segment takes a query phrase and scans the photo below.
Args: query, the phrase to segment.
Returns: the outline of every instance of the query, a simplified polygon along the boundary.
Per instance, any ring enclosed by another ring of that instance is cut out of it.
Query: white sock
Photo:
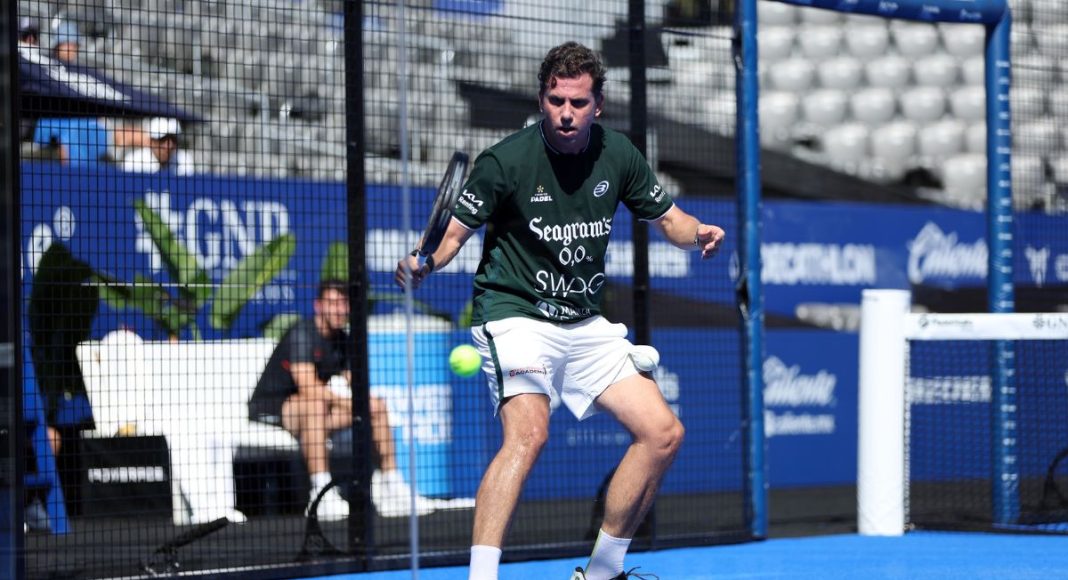
[[[498,572],[500,559],[503,551],[498,547],[485,545],[474,545],[471,549],[471,556],[469,574],[469,580],[498,580]]]
[[[586,580],[610,580],[623,572],[623,562],[632,539],[615,538],[601,529],[598,536],[585,572]]]
[[[319,492],[331,482],[331,474],[328,472],[321,472],[319,473],[315,473],[310,475],[312,490],[313,495],[318,495]]]

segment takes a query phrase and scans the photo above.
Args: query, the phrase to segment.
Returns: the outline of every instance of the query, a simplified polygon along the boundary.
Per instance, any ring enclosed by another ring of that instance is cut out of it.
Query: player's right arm
[[[422,281],[434,270],[439,270],[449,264],[457,255],[474,231],[453,218],[447,228],[441,243],[436,252],[429,257],[424,265],[420,266],[417,257],[412,255],[407,256],[399,261],[395,274],[395,282],[400,287],[404,289],[410,272],[412,288],[418,288]]]

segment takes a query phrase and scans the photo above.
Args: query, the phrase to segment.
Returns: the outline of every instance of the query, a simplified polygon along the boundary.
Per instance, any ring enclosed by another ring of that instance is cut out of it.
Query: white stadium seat
[[[769,91],[761,95],[759,102],[759,112],[762,142],[767,146],[787,142],[799,116],[799,97],[795,93],[779,91]]]
[[[1013,122],[1023,122],[1044,116],[1046,112],[1047,95],[1040,89],[1027,86],[1013,86],[1011,90],[1011,106]],[[1055,91],[1049,96],[1053,109],[1050,111],[1057,115],[1055,99],[1058,93]]]
[[[1055,118],[1064,121],[1068,120],[1068,84],[1061,84],[1051,91],[1048,96],[1049,112]],[[1013,106],[1015,107],[1017,104],[1014,99]],[[1068,147],[1068,141],[1064,144]]]
[[[967,126],[965,136],[965,147],[967,152],[974,153],[986,154],[987,148],[987,126],[984,120],[983,121],[972,122]]]
[[[887,55],[867,62],[865,69],[866,77],[868,84],[874,87],[884,87],[894,89],[904,88],[909,82],[911,71],[911,66],[909,61],[898,55]]]
[[[937,28],[932,24],[896,20],[891,22],[890,31],[898,52],[905,57],[916,58],[932,54],[939,47],[939,36]]]
[[[1015,207],[1028,207],[1041,200],[1045,189],[1046,179],[1045,164],[1042,158],[1036,155],[1015,154],[1012,159],[1012,182],[1014,202]]]
[[[1050,159],[1049,162],[1051,176],[1054,182],[1059,185],[1068,185],[1068,155],[1060,155]]]
[[[840,124],[844,121],[848,112],[848,98],[844,92],[831,89],[822,89],[805,96],[802,103],[805,121],[821,126],[830,126]]]
[[[873,157],[880,160],[904,162],[911,158],[916,152],[917,127],[908,121],[897,121],[877,128],[871,132],[870,149]]]
[[[985,57],[981,56],[965,58],[961,64],[961,72],[964,84],[969,85],[985,85]]]
[[[1036,45],[1031,26],[1028,22],[1016,19],[1017,12],[1014,9],[1014,20],[1012,24],[1011,37],[1012,56],[1015,58],[1035,52]]]
[[[957,59],[947,54],[939,53],[916,60],[913,66],[913,76],[917,84],[928,86],[949,87],[956,84],[958,79],[958,68]]]
[[[1044,56],[1054,59],[1064,59],[1068,51],[1068,23],[1051,23],[1051,25],[1043,25],[1043,23],[1038,23],[1033,27],[1035,42],[1038,46],[1038,52]]]
[[[758,32],[759,57],[761,61],[770,61],[781,60],[789,57],[792,51],[795,37],[795,33],[793,27],[781,26],[763,26]]]
[[[946,106],[943,90],[936,87],[914,87],[903,93],[900,98],[901,110],[905,117],[920,124],[933,122],[938,119],[944,114]]]
[[[794,6],[770,0],[762,0],[757,3],[757,12],[759,25],[764,26],[768,25],[779,26],[792,25],[797,22],[797,14],[799,9]]]
[[[969,121],[978,120],[982,120],[986,118],[986,94],[985,87],[978,85],[965,85],[957,88],[950,95],[950,109],[953,115],[958,118]]]
[[[831,166],[843,168],[854,168],[867,157],[867,146],[869,138],[869,130],[865,126],[857,124],[845,124],[830,129],[823,136],[823,150]]]
[[[917,140],[919,152],[922,156],[935,159],[943,159],[961,153],[964,148],[964,141],[965,125],[962,121],[955,119],[944,119],[935,123],[924,126],[920,129]]]
[[[846,90],[853,90],[860,86],[863,78],[863,67],[857,59],[847,56],[842,56],[835,58],[831,58],[820,63],[817,72],[821,86],[831,89]]]
[[[840,26],[824,25],[803,25],[799,30],[797,41],[804,56],[811,59],[825,59],[837,54],[842,41],[843,31]],[[823,12],[821,9],[816,11]]]
[[[1032,0],[1030,3],[1031,21],[1033,25],[1044,24],[1068,23],[1068,3],[1058,0]]]
[[[985,196],[987,179],[986,172],[987,163],[985,155],[977,154],[962,154],[947,159],[942,166],[942,177],[944,189],[947,195],[956,200],[967,201],[968,206],[980,207]]]
[[[852,54],[858,58],[866,60],[880,56],[886,53],[890,44],[889,31],[885,23],[879,22],[865,24],[847,27],[845,34],[846,43]]]
[[[1047,119],[1040,119],[1013,124],[1013,140],[1014,148],[1030,151],[1036,151],[1048,154],[1057,150],[1060,146],[1061,136],[1056,126]]]
[[[734,91],[724,91],[715,93],[709,98],[704,101],[703,106],[705,117],[705,125],[722,123],[729,126],[733,126],[735,119],[737,108],[737,99]]]
[[[885,124],[895,116],[897,106],[893,91],[889,89],[880,87],[872,87],[854,93],[850,99],[850,109],[854,119],[869,126],[876,126]]]
[[[947,53],[958,58],[966,58],[984,55],[986,31],[982,25],[942,24],[938,26],[944,48]],[[1013,28],[1019,25],[1014,21]]]
[[[791,58],[786,60],[770,63],[769,68],[769,75],[772,87],[779,90],[798,92],[805,92],[814,85],[815,70],[813,65],[810,61],[799,58]]]
[[[1039,53],[1015,57],[1012,68],[1013,82],[1014,86],[1047,86],[1055,80],[1057,68],[1055,59]]]

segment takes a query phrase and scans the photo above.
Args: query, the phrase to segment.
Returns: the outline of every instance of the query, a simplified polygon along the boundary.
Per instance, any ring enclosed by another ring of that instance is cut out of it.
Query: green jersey
[[[474,280],[473,325],[515,316],[570,323],[599,314],[605,285],[605,257],[616,211],[620,201],[641,220],[654,220],[663,216],[673,205],[641,154],[623,134],[594,124],[587,149],[577,154],[560,154],[548,144],[538,123],[517,132],[481,153],[475,162],[465,188],[458,199],[454,215],[465,226],[473,230],[487,224],[481,261]]]

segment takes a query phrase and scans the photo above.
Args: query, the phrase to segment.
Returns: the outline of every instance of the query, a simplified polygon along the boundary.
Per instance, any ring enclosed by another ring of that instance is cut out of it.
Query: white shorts
[[[551,408],[555,409],[562,401],[577,419],[582,420],[599,412],[593,402],[609,386],[638,373],[628,354],[634,346],[626,337],[626,325],[611,323],[599,315],[576,323],[560,324],[519,317],[493,321],[472,328],[473,341],[483,358],[482,370],[486,373],[495,409],[499,409],[501,401],[512,396],[526,393],[543,394],[549,397]]]

